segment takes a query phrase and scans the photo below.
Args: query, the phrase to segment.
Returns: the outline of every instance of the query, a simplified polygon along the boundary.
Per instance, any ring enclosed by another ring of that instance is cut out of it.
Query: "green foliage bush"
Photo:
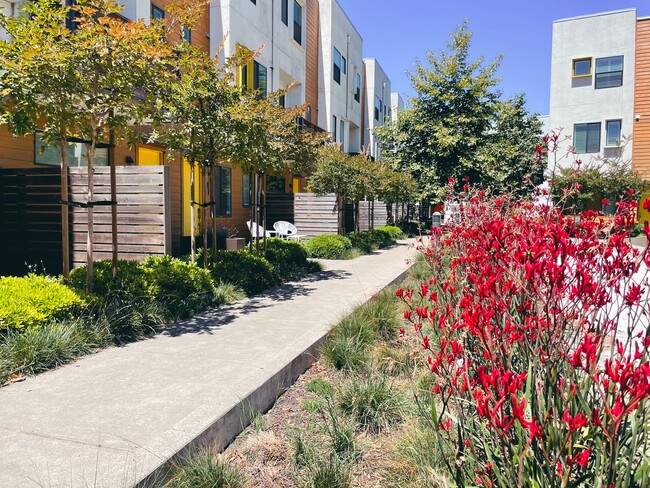
[[[403,230],[396,226],[387,225],[380,227],[376,228],[375,231],[385,232],[389,235],[392,240],[396,241],[403,238],[404,236]]]
[[[305,243],[305,247],[310,257],[324,259],[340,259],[344,256],[346,252],[352,249],[352,243],[348,237],[337,235],[321,235],[311,239]]]
[[[118,272],[116,277],[113,277],[111,260],[93,262],[93,294],[104,297],[108,295],[131,299],[138,299],[149,295],[148,285],[145,272],[142,267],[140,262],[129,260],[120,260],[118,263]],[[83,293],[86,289],[86,265],[73,269],[70,273],[70,284],[73,288]]]
[[[142,263],[142,267],[145,272],[151,297],[166,307],[172,317],[184,318],[206,309],[214,304],[216,291],[209,271],[181,260],[167,256],[161,257],[149,257]]]
[[[273,267],[278,279],[282,281],[299,279],[308,273],[310,265],[307,252],[303,246],[298,242],[275,238],[267,239],[267,245],[266,258]]]
[[[346,237],[351,241],[353,248],[360,250],[363,254],[368,254],[376,250],[378,246],[376,245],[375,241],[371,232],[367,231],[360,231],[362,232],[348,234]]]
[[[270,263],[262,257],[251,254],[247,249],[243,251],[218,251],[216,257],[217,261],[211,268],[211,273],[214,281],[231,283],[241,288],[248,294],[254,294],[259,293],[279,283],[279,281]]]
[[[73,311],[84,304],[84,300],[76,293],[53,278],[31,274],[25,277],[0,277],[0,330],[7,329],[17,329],[33,327],[55,319],[70,316]]]

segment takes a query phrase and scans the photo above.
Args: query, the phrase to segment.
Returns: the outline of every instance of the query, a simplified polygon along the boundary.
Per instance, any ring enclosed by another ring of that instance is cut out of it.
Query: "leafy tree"
[[[465,22],[452,34],[447,51],[427,54],[428,65],[418,62],[410,76],[416,95],[411,101],[411,108],[401,112],[397,121],[377,129],[376,133],[380,138],[385,159],[396,169],[409,171],[418,182],[423,198],[441,198],[450,177],[459,180],[467,177],[470,181],[505,187],[521,180],[521,173],[538,171],[527,167],[535,153],[535,144],[529,144],[539,133],[539,127],[525,110],[523,97],[519,96],[510,101],[501,102],[496,73],[502,57],[485,64],[483,56],[475,60],[470,59],[470,44],[472,35]],[[521,142],[509,141],[510,136],[519,137]],[[500,147],[508,137],[508,148]],[[514,161],[517,165],[514,170],[510,165]]]
[[[379,192],[379,199],[383,201],[386,205],[388,219],[389,223],[394,224],[395,220],[393,213],[393,205],[407,204],[418,200],[418,184],[410,173],[404,172],[394,171],[388,167],[384,166],[381,176],[381,186]]]

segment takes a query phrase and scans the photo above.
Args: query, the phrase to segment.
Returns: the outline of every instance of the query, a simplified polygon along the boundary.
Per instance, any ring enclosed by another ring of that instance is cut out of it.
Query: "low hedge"
[[[116,298],[137,299],[149,296],[149,287],[145,271],[142,267],[140,262],[129,260],[122,260],[118,261],[118,272],[116,277],[113,277],[111,260],[97,261],[93,263],[93,294],[104,297],[109,295]],[[70,273],[70,285],[75,289],[81,292],[86,290],[86,265],[73,269]]]
[[[392,240],[396,241],[404,238],[404,232],[400,228],[396,226],[387,225],[385,226],[377,227],[374,231],[380,231],[388,233],[388,234]]]
[[[7,329],[16,329],[31,328],[56,319],[65,318],[72,315],[75,310],[84,305],[85,301],[75,292],[55,279],[50,277],[31,274],[24,277],[0,277],[0,330]]]
[[[241,288],[248,294],[256,294],[276,285],[280,282],[271,264],[267,260],[262,257],[252,254],[247,250],[241,251],[217,251],[216,262],[210,269],[213,279],[218,282],[224,282],[233,284]]]
[[[340,259],[344,257],[346,253],[352,249],[352,243],[348,237],[337,235],[323,235],[312,238],[304,244],[304,245],[310,257],[324,259]]]
[[[308,254],[304,247],[298,242],[275,238],[267,239],[267,247],[266,258],[273,267],[275,273],[278,279],[283,281],[299,279],[308,273],[310,268],[310,264],[308,260]]]

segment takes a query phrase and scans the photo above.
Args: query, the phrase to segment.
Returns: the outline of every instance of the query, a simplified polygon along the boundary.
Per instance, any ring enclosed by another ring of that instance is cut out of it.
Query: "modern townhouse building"
[[[400,94],[396,92],[391,92],[391,121],[395,122],[398,118],[399,113],[404,110],[405,106],[404,100]]]
[[[635,111],[635,83],[638,91],[648,90],[638,83],[636,73],[643,73],[637,62],[637,29],[649,23],[637,19],[635,9],[628,9],[554,21],[553,27],[549,126],[551,130],[562,128],[562,136],[571,136],[560,149],[561,153],[573,145],[576,157],[587,163],[603,158],[621,158],[625,161],[636,159],[638,128],[645,115]],[[636,142],[625,142],[629,138]],[[650,119],[650,112],[645,117]],[[641,162],[637,160],[635,167]]]
[[[364,101],[362,145],[365,151],[373,158],[377,159],[381,157],[381,145],[378,137],[374,133],[375,129],[388,123],[392,119],[391,110],[391,82],[381,66],[375,58],[366,58],[363,60],[364,64],[365,81],[364,86]]]
[[[362,57],[363,43],[361,36],[336,0],[319,0],[319,33],[320,41],[319,64],[318,109],[318,125],[330,133],[333,140],[341,144],[343,150],[350,153],[361,152],[363,61]]]

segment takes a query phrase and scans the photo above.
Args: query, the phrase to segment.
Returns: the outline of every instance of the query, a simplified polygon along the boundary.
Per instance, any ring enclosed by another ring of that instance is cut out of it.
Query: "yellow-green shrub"
[[[0,330],[9,328],[18,329],[36,326],[40,324],[57,318],[61,318],[71,314],[74,309],[84,304],[84,300],[72,290],[51,277],[41,276],[31,274],[25,277],[0,277]]]

